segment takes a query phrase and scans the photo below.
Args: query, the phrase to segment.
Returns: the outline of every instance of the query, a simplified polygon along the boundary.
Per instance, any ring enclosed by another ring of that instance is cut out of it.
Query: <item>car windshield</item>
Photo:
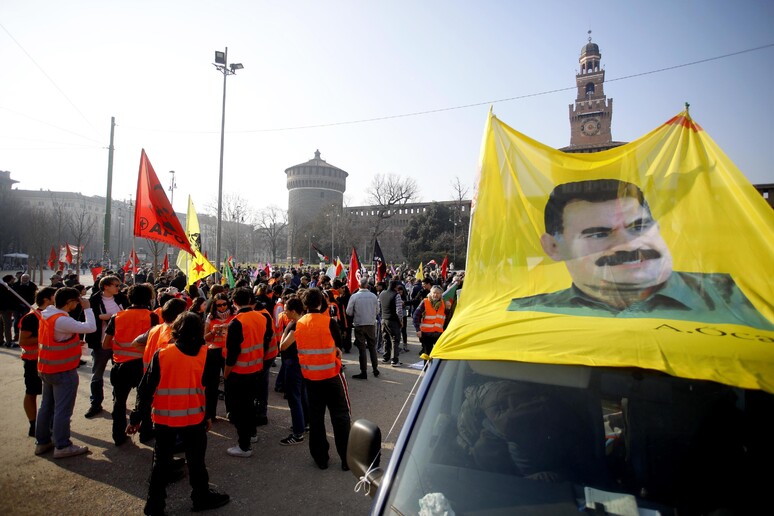
[[[772,483],[772,448],[774,395],[734,388],[710,382],[686,380],[644,370],[560,366],[488,361],[440,361],[404,451],[397,457],[400,461],[387,495],[387,510],[395,514],[462,514],[576,514],[580,511],[616,514],[702,514],[716,511],[736,513],[756,512]]]

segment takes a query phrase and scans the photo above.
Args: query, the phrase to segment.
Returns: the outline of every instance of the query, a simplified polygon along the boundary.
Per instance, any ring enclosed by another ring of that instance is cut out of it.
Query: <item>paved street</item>
[[[18,350],[1,347],[0,352],[0,433],[2,439],[0,446],[0,514],[141,514],[147,489],[146,480],[150,471],[152,448],[139,443],[137,436],[118,449],[111,440],[109,409],[91,421],[82,417],[88,407],[90,362],[79,369],[80,387],[72,422],[72,439],[78,444],[87,444],[92,452],[88,455],[54,461],[50,453],[39,458],[33,455],[34,438],[27,437],[28,425],[22,407],[24,389],[22,365]],[[269,426],[258,427],[260,442],[254,446],[255,454],[249,460],[226,456],[226,449],[236,443],[235,429],[226,421],[219,421],[209,434],[207,461],[211,484],[231,495],[231,503],[211,514],[366,514],[371,499],[353,491],[356,481],[351,472],[343,472],[334,448],[330,421],[327,427],[332,451],[330,469],[323,471],[318,469],[309,455],[307,443],[290,447],[279,446],[278,441],[289,434],[290,414],[281,393],[270,394]],[[367,381],[350,380],[350,376],[359,371],[356,353],[344,354],[350,390],[353,421],[364,416],[379,424],[385,437],[420,372],[407,368],[381,367],[382,375],[376,380],[371,375]],[[169,487],[167,510],[169,514],[189,513],[190,507],[188,477]],[[405,357],[405,363],[418,361],[418,342],[412,334],[409,341],[411,350]],[[397,436],[398,430],[386,439],[384,466]],[[222,400],[219,405],[219,416],[225,416]],[[272,386],[279,368],[272,368]],[[84,349],[84,359],[88,358],[88,349]],[[130,408],[134,399],[133,393],[130,397]]]

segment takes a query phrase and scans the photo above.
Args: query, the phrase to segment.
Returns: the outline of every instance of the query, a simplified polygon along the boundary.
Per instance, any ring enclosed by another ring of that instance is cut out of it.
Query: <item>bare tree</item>
[[[151,239],[145,239],[148,246],[149,246],[150,250],[153,255],[153,269],[154,277],[157,277],[159,268],[159,259],[161,254],[166,253],[167,245]]]
[[[255,229],[260,234],[267,245],[272,258],[272,262],[276,263],[279,249],[282,242],[282,236],[286,233],[286,229],[288,225],[288,211],[272,205],[257,213]]]
[[[394,174],[376,174],[367,190],[369,203],[376,208],[377,216],[373,232],[373,238],[377,238],[384,230],[383,222],[395,215],[398,209],[417,198],[418,194],[418,186],[415,180],[409,177],[403,178]]]
[[[71,211],[65,219],[66,225],[75,241],[75,244],[78,249],[77,269],[80,269],[82,258],[83,250],[90,242],[94,235],[97,224],[97,215],[88,212],[85,200],[79,210]]]
[[[459,207],[463,201],[465,201],[468,195],[469,189],[467,186],[463,184],[458,175],[451,181],[452,191],[452,197]]]
[[[20,218],[22,227],[25,247],[29,256],[28,260],[29,268],[32,277],[32,281],[35,281],[35,270],[32,263],[37,263],[37,269],[39,272],[39,285],[42,285],[44,280],[44,265],[48,259],[54,235],[54,229],[50,226],[51,218],[51,211],[47,209],[38,207],[39,208],[28,208],[23,211]]]

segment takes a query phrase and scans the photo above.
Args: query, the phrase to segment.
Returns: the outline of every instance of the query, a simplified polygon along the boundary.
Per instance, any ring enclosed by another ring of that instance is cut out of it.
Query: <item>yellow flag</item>
[[[195,258],[190,262],[188,272],[187,270],[188,281],[188,285],[190,285],[201,279],[205,278],[218,270],[203,256],[199,250],[195,250]]]
[[[465,282],[455,314],[431,355],[443,359],[498,360],[614,367],[639,367],[679,376],[774,392],[774,281],[770,278],[774,256],[774,211],[730,160],[686,111],[632,143],[599,153],[565,154],[524,136],[490,114],[482,143],[479,175],[473,203]]]
[[[185,232],[194,253],[201,250],[201,243],[200,228],[197,215],[190,195],[189,194]],[[188,252],[180,251],[176,261],[177,267],[182,271],[187,272],[191,267],[192,262],[199,258],[194,258]],[[189,284],[191,283],[189,276]]]
[[[416,279],[421,280],[425,279],[424,278],[423,269],[423,265],[420,261],[417,271],[415,275]]]

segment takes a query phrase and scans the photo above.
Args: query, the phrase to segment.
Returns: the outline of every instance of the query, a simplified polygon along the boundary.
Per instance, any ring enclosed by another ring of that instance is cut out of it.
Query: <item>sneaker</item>
[[[85,418],[89,419],[93,418],[99,414],[104,410],[101,406],[91,406],[84,416]]]
[[[282,446],[287,446],[304,443],[304,435],[297,436],[291,433],[287,438],[279,440]]]
[[[393,360],[391,363],[392,367],[398,367],[403,364],[398,360]]]
[[[34,453],[36,455],[41,455],[53,449],[54,448],[54,444],[55,443],[52,442],[45,444],[36,444],[35,450]]]
[[[251,457],[253,453],[252,449],[246,450],[242,450],[238,445],[227,449],[227,454],[234,457],[247,458]]]
[[[382,362],[386,364],[391,362],[391,358],[389,356],[385,356],[384,358],[383,356]]]
[[[252,443],[258,443],[259,439],[257,435],[258,434],[255,434],[251,436],[250,441]]]
[[[87,453],[89,451],[88,447],[72,444],[66,448],[60,449],[55,449],[53,455],[55,459],[65,458],[79,455]]]
[[[220,493],[210,489],[203,497],[197,497],[193,504],[192,511],[197,512],[213,509],[223,506],[229,502],[230,498],[228,494]]]
[[[380,373],[381,372],[377,369],[374,369],[373,372],[374,377],[379,377]]]
[[[355,379],[366,380],[367,378],[367,373],[359,373],[361,374],[356,374],[351,376],[351,378]]]
[[[410,351],[408,346],[407,345],[403,347],[403,351],[406,352]]]

